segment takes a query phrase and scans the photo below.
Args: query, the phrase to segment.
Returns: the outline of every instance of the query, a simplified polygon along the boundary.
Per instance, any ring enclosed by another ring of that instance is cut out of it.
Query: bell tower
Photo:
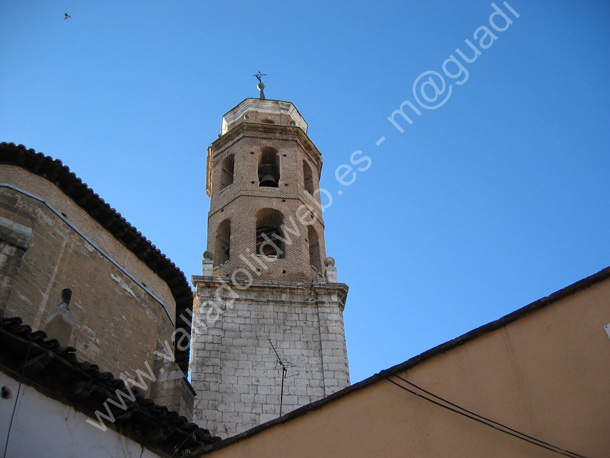
[[[192,277],[196,290],[191,373],[192,384],[197,393],[192,421],[223,437],[237,434],[330,394],[349,385],[349,374],[342,314],[348,290],[347,285],[338,282],[333,258],[326,258],[323,221],[319,195],[319,181],[322,164],[320,153],[307,135],[307,124],[294,105],[289,102],[265,99],[260,81],[260,98],[245,100],[223,116],[221,133],[208,149],[206,189],[211,202],[208,218],[207,250],[204,254],[202,275]]]

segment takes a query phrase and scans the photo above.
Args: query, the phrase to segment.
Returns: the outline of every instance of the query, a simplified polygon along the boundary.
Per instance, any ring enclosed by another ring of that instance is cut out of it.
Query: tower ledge
[[[297,126],[307,133],[308,125],[295,106],[290,102],[276,100],[248,98],[243,101],[223,116],[221,134],[223,135],[236,125],[245,122],[253,122]]]
[[[237,299],[255,299],[261,302],[273,302],[270,295],[265,293],[282,293],[274,299],[286,305],[290,303],[290,299],[312,296],[325,297],[337,302],[342,312],[345,308],[349,287],[344,283],[310,282],[297,282],[273,280],[257,280],[247,283],[247,287],[244,287],[246,283],[240,284],[227,277],[221,277],[193,275],[192,282],[200,299],[206,298],[205,292],[209,294],[207,298],[213,302],[229,300],[231,302]],[[317,302],[312,299],[312,306]]]

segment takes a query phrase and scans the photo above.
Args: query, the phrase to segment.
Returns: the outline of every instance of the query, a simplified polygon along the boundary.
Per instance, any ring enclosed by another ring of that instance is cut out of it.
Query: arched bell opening
[[[316,230],[312,226],[308,226],[309,255],[310,264],[314,271],[315,271],[322,276],[322,271],[319,240]]]
[[[308,163],[305,161],[303,161],[303,168],[304,186],[306,191],[311,195],[315,194],[314,193],[313,175],[312,170]]]
[[[273,209],[261,209],[256,216],[256,254],[271,258],[285,258],[285,246],[283,232],[283,223],[284,217],[282,213]]]
[[[259,157],[258,171],[259,183],[259,187],[278,187],[280,178],[280,168],[278,151],[270,147],[264,147]]]
[[[220,190],[221,190],[233,183],[234,177],[234,155],[228,155],[222,162],[221,167]]]
[[[214,253],[214,267],[219,266],[229,261],[231,252],[231,223],[229,219],[227,219],[220,223],[216,231]]]

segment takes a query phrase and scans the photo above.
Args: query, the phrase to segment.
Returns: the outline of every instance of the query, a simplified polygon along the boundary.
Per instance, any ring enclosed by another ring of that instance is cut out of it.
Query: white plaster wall
[[[18,381],[0,372],[0,386],[9,388],[12,393],[11,399],[0,399],[0,456],[7,458],[57,457],[68,458],[124,458],[160,458],[156,454],[110,429],[104,432],[85,422],[88,417],[68,406],[51,399],[28,386],[22,384],[11,429],[6,455],[2,455],[6,446],[8,429],[19,386]]]

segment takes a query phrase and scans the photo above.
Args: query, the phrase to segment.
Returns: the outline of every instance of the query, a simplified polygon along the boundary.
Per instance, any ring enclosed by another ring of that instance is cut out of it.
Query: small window
[[[262,122],[263,123],[271,124],[275,124],[276,123],[272,120],[267,118],[265,119],[263,119]]]
[[[279,187],[280,174],[279,157],[278,152],[273,148],[268,147],[264,148],[259,156],[258,175],[260,187]]]
[[[221,190],[233,183],[234,177],[234,155],[230,155],[222,161],[221,168],[220,188]]]
[[[285,258],[285,247],[283,233],[283,214],[277,210],[269,209],[263,209],[258,212],[256,216],[256,254],[272,258]]]
[[[230,260],[231,232],[231,224],[229,219],[222,221],[218,227],[216,232],[214,256],[214,267],[219,266],[229,261]]]
[[[305,161],[303,161],[303,166],[304,186],[306,191],[311,195],[315,194],[314,193],[313,175],[312,170],[308,163]]]

